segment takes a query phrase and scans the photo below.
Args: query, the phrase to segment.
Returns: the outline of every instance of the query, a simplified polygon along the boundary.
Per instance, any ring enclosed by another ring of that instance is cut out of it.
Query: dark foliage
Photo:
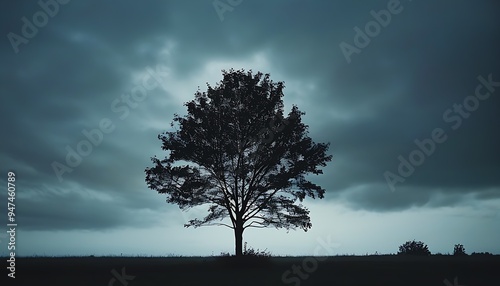
[[[428,250],[428,246],[422,242],[413,240],[414,241],[408,241],[399,247],[398,255],[409,255],[424,256],[428,256],[432,253]]]
[[[214,88],[207,84],[207,92],[196,92],[194,100],[186,103],[188,115],[182,117],[176,114],[171,126],[178,122],[180,129],[159,134],[163,150],[170,152],[165,159],[151,158],[154,166],[145,170],[148,187],[167,196],[167,202],[177,204],[183,211],[195,206],[206,205],[209,209],[206,217],[189,221],[185,226],[199,227],[209,225],[227,226],[235,231],[235,255],[243,255],[242,238],[243,231],[249,227],[270,227],[290,229],[300,228],[306,231],[312,227],[308,210],[301,203],[306,197],[322,199],[326,190],[306,179],[307,174],[323,174],[317,166],[325,166],[333,157],[325,154],[330,144],[315,143],[307,135],[308,126],[301,122],[301,115],[305,115],[294,105],[286,118],[284,116],[282,99],[284,83],[271,81],[268,74],[232,70],[223,72],[223,80]],[[223,222],[228,217],[230,222]]]
[[[488,252],[474,252],[470,255],[473,256],[492,256],[494,255]]]
[[[266,251],[268,249],[265,249],[261,251],[258,249],[256,250],[251,247],[248,247],[247,249],[247,242],[245,242],[244,245],[243,255],[245,256],[264,257],[270,257],[272,256],[270,252]]]
[[[454,250],[453,255],[458,256],[462,256],[467,255],[465,251],[465,249],[463,245],[461,244],[457,244],[454,246]]]
[[[271,253],[265,250],[256,250],[251,247],[247,247],[247,243],[245,242],[242,256],[233,256],[226,252],[222,252],[220,256],[216,257],[217,263],[229,268],[259,268],[269,266],[271,263]]]

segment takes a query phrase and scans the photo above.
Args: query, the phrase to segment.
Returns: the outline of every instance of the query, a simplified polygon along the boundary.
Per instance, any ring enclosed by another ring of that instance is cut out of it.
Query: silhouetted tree
[[[330,143],[315,143],[307,135],[308,126],[300,122],[303,114],[294,105],[287,117],[283,118],[283,82],[275,83],[269,79],[269,74],[258,73],[254,75],[249,71],[232,69],[228,72],[223,70],[223,79],[214,89],[207,83],[207,92],[196,91],[195,99],[186,103],[188,115],[181,117],[175,113],[174,121],[180,125],[180,130],[162,133],[158,137],[162,142],[162,149],[171,153],[164,159],[151,158],[154,166],[145,170],[148,187],[167,196],[167,202],[177,204],[183,212],[194,206],[208,205],[208,214],[205,218],[190,220],[185,226],[223,225],[234,230],[236,256],[242,255],[243,231],[249,227],[270,227],[292,229],[299,227],[305,231],[312,227],[308,209],[296,202],[302,202],[306,196],[313,198],[323,198],[325,190],[304,178],[307,173],[323,174],[316,166],[325,166],[332,156],[325,155]],[[222,222],[229,217],[230,223]]]
[[[453,255],[460,256],[467,255],[465,251],[465,249],[463,245],[461,244],[456,244],[454,247],[454,251]]]
[[[414,241],[408,241],[399,247],[399,250],[398,255],[417,255],[428,256],[432,253],[428,250],[428,246],[426,245],[422,242],[413,240]]]

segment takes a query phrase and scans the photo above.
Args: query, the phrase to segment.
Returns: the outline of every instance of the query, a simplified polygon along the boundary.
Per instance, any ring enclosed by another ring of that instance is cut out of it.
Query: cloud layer
[[[3,171],[16,171],[18,182],[18,222],[24,231],[100,231],[159,226],[182,227],[182,218],[175,206],[165,204],[164,198],[146,188],[143,172],[154,155],[163,156],[157,134],[169,129],[174,113],[186,114],[183,103],[192,99],[197,89],[205,90],[207,82],[214,86],[221,78],[221,69],[242,68],[269,73],[274,81],[285,81],[285,107],[288,111],[294,103],[307,114],[302,118],[310,127],[310,136],[317,142],[331,142],[332,161],[324,170],[324,175],[312,179],[326,189],[325,202],[332,205],[339,203],[352,212],[389,213],[411,213],[415,208],[432,212],[444,209],[469,209],[464,215],[474,217],[464,228],[499,217],[500,206],[500,111],[499,4],[493,1],[469,2],[372,1],[363,4],[334,1],[245,1],[223,13],[223,22],[211,1],[122,1],[118,4],[110,1],[44,1],[58,6],[30,39],[26,35],[25,18],[34,25],[44,19],[32,16],[45,9],[38,3],[6,3],[1,13],[1,32],[5,36],[1,46],[1,131],[4,135],[0,155]],[[419,148],[415,141],[429,139],[438,127],[445,137],[409,176],[402,176],[398,169],[401,157],[410,162],[410,154]],[[392,15],[366,45],[347,59],[340,46],[343,42],[356,47],[358,29],[367,34],[366,26],[391,5],[399,5],[400,12]],[[102,133],[102,139],[74,168],[67,165],[68,147],[76,151],[81,141],[88,140],[84,133],[98,128],[103,118],[113,124],[113,131]],[[155,71],[161,82],[141,97],[137,88],[155,82],[151,71]],[[53,167],[55,161],[68,166],[60,181]],[[485,227],[477,231],[500,237],[500,227]],[[385,177],[385,171],[400,177],[392,190]],[[10,32],[29,41],[13,46]],[[326,232],[328,218],[317,217],[316,224]],[[475,100],[477,85],[482,85],[481,94],[490,93],[488,98]],[[484,217],[479,216],[468,208],[484,210]],[[315,203],[311,203],[312,214],[322,209]],[[6,201],[5,191],[0,197]]]

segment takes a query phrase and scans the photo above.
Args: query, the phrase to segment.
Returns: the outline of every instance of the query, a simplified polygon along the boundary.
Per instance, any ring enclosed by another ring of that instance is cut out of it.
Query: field
[[[232,257],[81,257],[21,257],[16,259],[16,279],[8,278],[6,285],[70,286],[74,285],[97,286],[101,285],[130,286],[166,286],[211,285],[230,286],[257,285],[304,285],[415,285],[422,286],[435,285],[500,286],[500,256],[467,256],[463,257],[445,256],[415,257],[387,256],[373,256],[298,257],[274,257],[269,259],[237,260]],[[7,276],[4,266],[4,277]],[[454,284],[455,276],[458,283]]]

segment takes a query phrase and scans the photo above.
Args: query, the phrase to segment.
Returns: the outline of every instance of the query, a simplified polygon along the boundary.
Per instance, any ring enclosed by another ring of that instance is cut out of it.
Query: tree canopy
[[[323,199],[326,190],[306,179],[307,174],[323,174],[318,166],[325,166],[332,156],[326,154],[330,143],[314,143],[308,135],[308,126],[302,123],[301,116],[306,114],[294,106],[285,118],[283,108],[283,96],[284,82],[273,82],[268,74],[232,69],[228,71],[223,70],[223,80],[214,88],[207,83],[207,92],[195,92],[195,99],[185,103],[188,114],[182,117],[175,113],[171,127],[178,126],[177,130],[164,132],[158,136],[162,143],[161,148],[170,153],[163,159],[152,157],[153,167],[145,169],[147,186],[168,197],[166,202],[176,204],[183,210],[200,205],[208,205],[208,214],[203,218],[191,220],[184,226],[222,225],[234,229],[237,255],[242,255],[242,232],[249,227],[270,227],[290,229],[302,228],[305,232],[312,227],[308,209],[300,203],[307,197]]]

